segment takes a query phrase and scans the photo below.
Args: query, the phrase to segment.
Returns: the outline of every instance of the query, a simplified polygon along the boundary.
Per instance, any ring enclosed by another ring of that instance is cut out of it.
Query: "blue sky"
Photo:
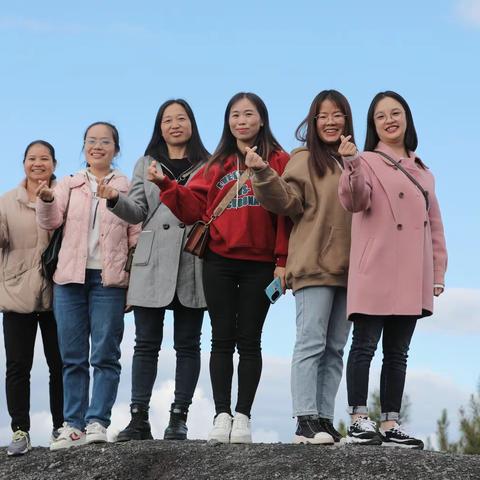
[[[103,1],[64,2],[21,2],[4,5],[0,14],[0,133],[4,171],[0,179],[0,194],[15,186],[22,176],[22,156],[24,148],[32,139],[45,138],[57,148],[59,177],[74,172],[82,166],[81,144],[84,127],[96,120],[112,121],[120,129],[122,153],[117,166],[130,176],[134,163],[147,146],[158,106],[167,98],[184,97],[193,106],[204,143],[213,151],[220,135],[225,104],[236,91],[251,90],[263,97],[269,109],[273,131],[286,150],[295,148],[294,130],[306,114],[312,98],[323,88],[337,88],[350,99],[358,145],[363,146],[366,112],[371,99],[379,90],[394,89],[406,98],[412,109],[419,137],[419,154],[436,175],[436,187],[444,218],[449,254],[446,295],[437,304],[437,315],[422,322],[412,344],[410,371],[441,379],[449,392],[459,392],[448,405],[454,410],[475,389],[479,374],[476,358],[480,329],[480,294],[478,242],[480,231],[477,170],[480,99],[480,67],[477,59],[480,48],[480,0],[407,1],[402,2],[358,1],[331,2],[298,0],[284,5],[277,1],[210,2],[139,2]],[[279,359],[284,377],[289,377],[288,362],[294,337],[294,301],[287,296],[272,309],[265,328],[264,351],[268,358]],[[5,443],[1,429],[9,424],[6,415],[0,412],[0,443]],[[203,350],[208,351],[209,325],[205,322]],[[289,390],[282,392],[288,414]],[[132,353],[124,346],[125,362]],[[210,395],[206,376],[204,395]],[[280,432],[278,438],[288,441],[287,434]],[[165,372],[165,381],[172,377],[173,371]],[[262,425],[264,431],[274,430],[269,424]],[[338,403],[337,410],[341,415],[345,407]],[[128,390],[120,400],[128,403]],[[171,347],[167,337],[165,351]]]

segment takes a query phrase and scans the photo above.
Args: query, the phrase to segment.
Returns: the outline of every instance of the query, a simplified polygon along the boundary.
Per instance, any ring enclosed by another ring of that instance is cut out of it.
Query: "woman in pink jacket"
[[[103,122],[98,122],[89,126],[84,135],[84,146],[87,168],[70,177],[63,178],[53,190],[45,182],[41,182],[37,192],[37,221],[43,229],[54,230],[64,223],[64,234],[56,271],[54,275],[54,307],[63,366],[64,402],[64,424],[57,439],[51,443],[50,449],[55,450],[83,444],[107,441],[106,430],[110,423],[111,409],[115,401],[120,375],[120,347],[124,326],[123,321],[128,274],[124,270],[129,248],[134,245],[139,232],[139,226],[132,226],[107,210],[105,200],[97,197],[97,184],[106,182],[120,192],[127,193],[129,183],[127,178],[117,170],[112,169],[112,162],[120,149],[117,129],[113,125]],[[92,394],[89,402],[90,363],[94,369]]]
[[[356,443],[423,449],[423,442],[405,433],[398,423],[404,386],[409,346],[418,319],[433,314],[433,295],[438,296],[443,292],[447,257],[442,221],[435,191],[433,175],[415,153],[418,142],[410,108],[404,99],[394,91],[377,93],[370,106],[367,117],[367,132],[364,152],[359,155],[349,137],[343,137],[339,149],[346,166],[339,184],[340,201],[346,209],[354,213],[352,221],[352,236],[347,296],[347,315],[354,323],[352,344],[347,365],[347,384],[349,407],[353,422],[348,431],[347,441]],[[368,416],[367,403],[370,362],[383,332],[383,362],[380,383],[381,423],[379,433]]]

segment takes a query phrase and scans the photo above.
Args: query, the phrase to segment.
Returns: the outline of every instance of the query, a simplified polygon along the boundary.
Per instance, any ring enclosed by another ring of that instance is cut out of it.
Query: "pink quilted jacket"
[[[55,188],[55,196],[53,202],[47,202],[37,199],[36,212],[37,223],[44,229],[53,230],[59,227],[63,222],[63,218],[69,194],[71,188],[71,196],[57,268],[54,277],[54,282],[58,284],[78,283],[82,285],[85,281],[85,275],[88,251],[88,236],[90,220],[92,193],[85,172],[81,171],[71,177],[64,177]],[[141,229],[141,225],[130,225],[106,209],[106,199],[100,199],[98,210],[100,221],[100,244],[103,265],[102,272],[102,282],[105,287],[128,287],[128,274],[124,269],[129,248],[135,245]],[[126,194],[129,187],[129,182],[126,176],[116,170],[109,184],[120,192]]]

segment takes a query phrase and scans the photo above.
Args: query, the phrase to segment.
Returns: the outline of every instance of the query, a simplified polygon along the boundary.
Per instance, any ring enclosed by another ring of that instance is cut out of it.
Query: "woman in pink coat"
[[[399,426],[398,421],[404,387],[409,345],[418,319],[433,314],[433,295],[437,296],[443,293],[447,256],[442,221],[435,191],[433,175],[415,153],[418,142],[411,111],[405,100],[395,92],[388,91],[377,94],[372,101],[367,116],[367,132],[364,152],[360,155],[349,137],[343,137],[339,149],[346,166],[339,184],[340,200],[345,209],[354,213],[352,221],[352,236],[347,297],[347,315],[354,323],[352,344],[347,365],[347,384],[349,407],[353,422],[348,431],[347,442],[423,449],[423,442],[406,434]],[[379,432],[368,416],[367,403],[370,364],[383,332],[383,362],[380,383],[381,423]]]

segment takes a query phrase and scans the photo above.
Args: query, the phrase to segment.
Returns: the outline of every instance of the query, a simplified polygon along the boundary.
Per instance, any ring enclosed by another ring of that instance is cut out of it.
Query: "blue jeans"
[[[169,307],[173,309],[174,323],[174,348],[176,352],[176,362],[174,403],[188,409],[196,387],[200,371],[200,340],[203,317],[204,313],[203,309],[184,307],[176,298]],[[158,355],[162,344],[165,308],[151,308],[134,306],[135,324],[135,343],[132,367],[132,392],[131,403],[148,407],[157,373]]]
[[[123,336],[124,324],[125,288],[103,287],[101,280],[101,271],[87,269],[84,284],[76,284],[54,285],[54,311],[57,325],[59,345],[63,363],[64,409],[64,420],[71,426],[82,429],[89,423],[98,422],[105,427],[109,426],[112,407],[115,401],[120,377],[120,344]],[[89,403],[90,363],[93,368],[93,385],[91,399]]]
[[[291,384],[293,407],[293,416],[297,416],[317,414],[321,417],[333,420],[335,400],[343,370],[343,352],[348,336],[351,324],[346,317],[346,289],[341,287],[316,286],[303,288],[295,292],[297,323],[296,340],[292,359]]]

